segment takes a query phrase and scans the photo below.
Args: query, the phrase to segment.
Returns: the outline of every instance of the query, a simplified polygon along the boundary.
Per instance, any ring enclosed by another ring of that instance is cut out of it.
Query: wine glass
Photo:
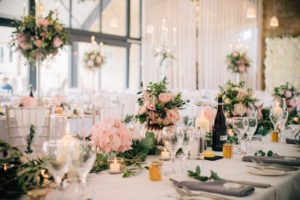
[[[252,105],[250,105],[248,109],[247,114],[249,124],[248,129],[246,133],[247,133],[247,139],[249,143],[249,147],[252,148],[251,146],[252,138],[257,128],[258,124],[257,116],[257,112],[256,108]]]
[[[162,140],[164,145],[168,150],[170,152],[172,164],[172,168],[171,173],[175,174],[174,164],[176,156],[176,154],[178,150],[181,146],[183,141],[184,136],[183,131],[181,127],[172,126],[168,126],[163,128]]]
[[[43,151],[45,155],[45,163],[48,170],[51,173],[55,180],[58,186],[60,187],[63,176],[68,172],[69,166],[69,159],[70,161],[69,154],[69,145],[58,140],[51,140],[53,141],[48,141],[43,144]]]
[[[181,148],[183,152],[182,161],[183,165],[182,169],[184,172],[186,168],[185,165],[185,161],[187,160],[188,154],[192,145],[196,142],[196,137],[195,133],[196,131],[194,127],[186,126],[185,125],[182,129],[183,133],[183,138]]]
[[[76,141],[71,144],[71,147],[72,151],[70,151],[71,163],[80,179],[81,182],[84,186],[86,183],[86,179],[88,175],[94,164],[96,157],[96,149],[94,144],[88,141]]]
[[[239,145],[239,153],[243,153],[242,150],[241,142],[242,138],[248,129],[249,125],[249,122],[247,117],[233,117],[232,120],[232,124],[234,132],[237,134]]]

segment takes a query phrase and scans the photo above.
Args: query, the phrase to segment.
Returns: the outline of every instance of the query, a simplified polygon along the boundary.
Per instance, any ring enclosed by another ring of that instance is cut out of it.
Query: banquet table
[[[190,170],[194,170],[197,165],[200,165],[205,175],[209,175],[209,170],[214,170],[221,178],[233,180],[238,180],[259,182],[273,185],[267,189],[255,188],[254,193],[246,197],[241,197],[223,196],[229,199],[243,199],[248,200],[252,199],[259,200],[277,200],[300,199],[300,170],[289,172],[287,174],[279,176],[262,176],[250,174],[247,165],[254,165],[254,163],[242,162],[242,155],[236,155],[234,154],[232,159],[221,159],[216,161],[200,160],[190,160],[186,161],[186,164]],[[184,174],[178,174],[171,176],[163,176],[163,180],[158,182],[151,182],[148,178],[148,171],[144,169],[141,173],[135,176],[123,179],[121,174],[117,175],[110,175],[106,170],[97,174],[90,174],[88,179],[87,192],[87,196],[92,199],[129,200],[133,199],[154,200],[158,200],[179,199],[179,196],[175,190],[175,188],[169,180],[171,177],[177,180],[191,180]],[[272,150],[276,154],[288,156],[300,156],[299,147],[290,144],[265,142],[263,146],[264,151]],[[71,188],[64,192],[65,199],[76,199],[76,195],[71,186]],[[56,193],[50,192],[46,199],[55,199]],[[159,159],[155,157],[148,157],[147,162]],[[167,162],[163,165],[167,166],[171,162]],[[194,199],[203,199],[201,196]],[[181,162],[176,159],[177,164]]]

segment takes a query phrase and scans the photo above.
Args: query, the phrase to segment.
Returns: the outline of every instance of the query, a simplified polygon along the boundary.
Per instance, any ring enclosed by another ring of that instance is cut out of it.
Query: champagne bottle
[[[218,105],[217,112],[214,123],[213,127],[212,140],[212,150],[215,151],[222,151],[223,145],[227,140],[227,134],[226,119],[223,110],[223,100],[220,96],[218,99]]]
[[[32,90],[32,86],[30,86],[30,92],[29,96],[33,98],[34,98],[33,91]]]

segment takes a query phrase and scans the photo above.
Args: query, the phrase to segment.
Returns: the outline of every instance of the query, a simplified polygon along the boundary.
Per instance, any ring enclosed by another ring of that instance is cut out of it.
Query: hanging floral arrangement
[[[227,55],[227,65],[228,69],[230,69],[233,73],[237,73],[241,74],[247,72],[247,70],[250,66],[250,60],[247,56],[245,52],[241,52],[236,50],[231,53]]]
[[[64,28],[64,25],[54,16],[54,12],[50,11],[48,15],[44,18],[37,18],[34,16],[28,16],[24,17],[21,21],[13,21],[16,28],[12,35],[12,39],[11,43],[13,47],[16,47],[16,50],[20,52],[28,61],[28,62],[33,63],[37,61],[41,61],[45,60],[49,56],[54,56],[58,53],[59,49],[63,48],[66,44],[68,40],[68,34]]]

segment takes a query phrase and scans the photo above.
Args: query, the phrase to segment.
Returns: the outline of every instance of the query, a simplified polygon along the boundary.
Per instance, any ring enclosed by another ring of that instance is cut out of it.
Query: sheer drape
[[[158,37],[162,19],[165,18],[169,29],[176,27],[177,31],[176,40],[177,46],[175,55],[176,59],[169,63],[173,74],[172,87],[179,88],[196,89],[196,44],[198,44],[198,59],[199,64],[198,68],[199,74],[198,89],[217,89],[219,85],[224,83],[229,79],[233,79],[234,75],[227,70],[226,63],[226,56],[230,51],[230,44],[233,50],[239,42],[248,48],[248,56],[250,57],[252,65],[245,77],[248,86],[257,89],[258,65],[258,46],[259,42],[258,37],[259,16],[258,12],[259,0],[200,0],[200,17],[198,22],[199,30],[199,37],[197,42],[196,35],[196,14],[194,4],[189,0],[144,0],[143,19],[143,58],[142,79],[144,82],[155,81],[159,80],[159,68],[156,60],[153,55],[152,38],[151,34],[147,33],[147,27],[149,30],[149,25],[154,27],[154,40],[155,45],[159,45],[159,41]],[[249,7],[255,11],[256,17],[251,19],[246,17]]]

